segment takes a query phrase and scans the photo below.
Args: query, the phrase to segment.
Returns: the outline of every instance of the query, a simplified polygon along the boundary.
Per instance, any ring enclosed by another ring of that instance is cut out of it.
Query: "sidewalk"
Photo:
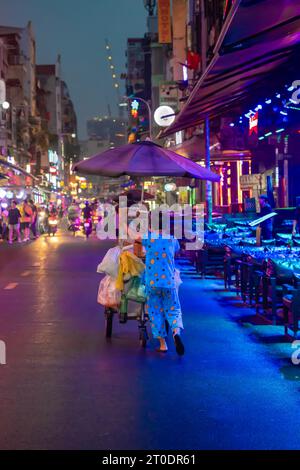
[[[299,423],[300,417],[300,367],[291,363],[292,346],[283,336],[283,327],[252,324],[254,310],[243,306],[235,294],[224,291],[222,280],[209,279],[203,280],[187,265],[182,264],[181,268],[184,283],[180,294],[185,317],[187,352],[186,360],[193,393],[186,393],[193,402],[194,393],[198,398],[201,431],[199,438],[200,448],[233,449],[300,449]]]

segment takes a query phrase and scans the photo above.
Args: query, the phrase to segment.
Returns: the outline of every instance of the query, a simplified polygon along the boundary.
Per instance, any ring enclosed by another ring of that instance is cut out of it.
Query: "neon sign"
[[[250,137],[253,133],[258,134],[258,112],[256,112],[256,113],[249,117],[249,135]]]
[[[298,104],[300,103],[300,80],[295,80],[292,84],[292,85],[289,89],[290,91],[295,90],[292,95],[291,100],[293,103]]]
[[[137,118],[138,116],[139,103],[136,99],[131,102],[131,114],[133,118]]]

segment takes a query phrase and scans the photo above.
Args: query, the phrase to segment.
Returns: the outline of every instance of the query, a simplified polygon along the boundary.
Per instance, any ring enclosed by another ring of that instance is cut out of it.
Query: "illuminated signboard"
[[[172,42],[171,25],[170,2],[170,0],[158,0],[158,29],[159,43],[163,44],[170,43]]]
[[[253,133],[258,134],[258,112],[256,112],[256,113],[249,117],[249,135],[250,137]]]
[[[48,155],[49,163],[57,164],[59,160],[57,152],[52,150],[48,150]]]

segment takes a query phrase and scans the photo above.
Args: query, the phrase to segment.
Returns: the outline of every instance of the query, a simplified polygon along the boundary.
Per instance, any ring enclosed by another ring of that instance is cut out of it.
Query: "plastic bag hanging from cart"
[[[130,282],[131,282],[129,289],[126,295],[127,300],[131,300],[138,303],[145,303],[147,299],[146,290],[145,286],[142,282],[142,278],[136,276],[132,278]]]
[[[116,308],[120,305],[121,299],[121,293],[116,287],[116,282],[111,276],[107,275],[100,281],[98,292],[97,302],[106,307],[112,307]]]
[[[120,246],[116,246],[114,247],[109,249],[105,255],[103,259],[97,268],[97,273],[104,273],[110,276],[115,279],[118,277],[120,259],[120,255],[122,251],[121,247]]]

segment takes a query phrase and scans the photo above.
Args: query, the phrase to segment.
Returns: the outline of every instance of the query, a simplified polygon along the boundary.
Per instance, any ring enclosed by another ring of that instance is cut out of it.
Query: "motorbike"
[[[80,231],[81,226],[81,222],[79,217],[75,218],[77,219],[73,219],[69,220],[70,226],[69,224],[68,230],[73,233],[74,237],[76,234],[76,232]]]
[[[95,231],[97,226],[97,225],[101,218],[101,217],[96,214],[93,214],[92,219],[92,224]]]
[[[41,210],[38,214],[38,229],[41,234],[46,234],[48,230],[48,218],[46,213],[45,210]]]
[[[57,218],[56,216],[50,216],[48,220],[48,234],[49,236],[53,235],[53,236],[55,235],[57,231],[57,227],[58,223]]]
[[[88,219],[84,219],[83,224],[83,232],[87,239],[89,237],[92,232],[92,219],[90,218],[86,218]]]

